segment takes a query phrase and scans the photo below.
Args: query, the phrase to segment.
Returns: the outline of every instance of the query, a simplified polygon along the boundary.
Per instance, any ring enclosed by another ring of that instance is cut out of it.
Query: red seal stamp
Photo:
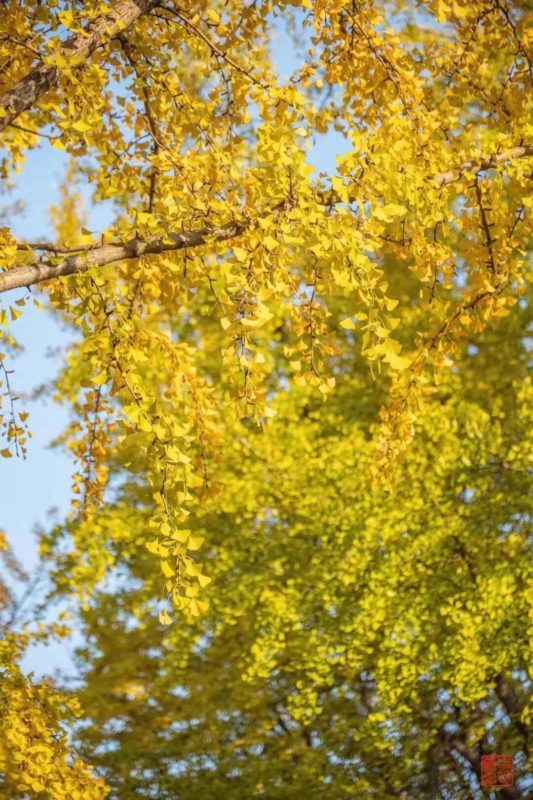
[[[482,788],[512,787],[514,784],[514,768],[512,755],[506,755],[490,754],[481,756],[481,778],[480,783]]]

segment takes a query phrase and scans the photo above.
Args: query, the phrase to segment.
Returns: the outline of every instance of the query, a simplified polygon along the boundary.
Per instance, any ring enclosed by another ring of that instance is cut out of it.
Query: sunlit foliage
[[[57,147],[70,157],[60,201],[52,211],[55,241],[19,241],[8,223],[0,229],[0,355],[2,456],[24,455],[32,448],[10,365],[17,319],[36,284],[49,308],[71,326],[75,339],[53,388],[72,416],[61,442],[76,457],[71,515],[42,538],[42,555],[50,561],[56,595],[75,595],[106,662],[87,652],[86,704],[88,757],[107,765],[106,778],[121,796],[182,797],[321,796],[399,797],[473,797],[480,755],[490,746],[519,753],[517,768],[523,769],[526,725],[526,528],[529,506],[531,403],[527,334],[531,185],[531,36],[524,2],[444,0],[414,3],[340,0],[188,2],[137,0],[6,3],[0,18],[0,137],[3,177],[10,184],[31,148]],[[78,189],[89,182],[95,203],[112,201],[115,218],[104,231],[88,231]],[[299,63],[287,79],[278,77],[272,43],[282,29],[296,38]],[[344,140],[331,173],[313,168],[313,148],[332,130]],[[109,750],[121,705],[133,709],[127,737]],[[124,579],[122,590],[94,596],[117,569]],[[111,692],[125,695],[114,706],[103,689],[109,679]],[[149,640],[160,655],[142,655]]]

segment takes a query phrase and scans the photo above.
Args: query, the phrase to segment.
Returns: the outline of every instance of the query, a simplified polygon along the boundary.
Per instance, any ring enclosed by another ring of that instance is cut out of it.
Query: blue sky
[[[19,408],[30,412],[29,425],[34,437],[29,442],[27,458],[3,460],[0,496],[0,529],[5,530],[16,557],[30,573],[38,561],[36,527],[49,525],[55,513],[60,520],[69,509],[71,478],[74,463],[62,449],[51,447],[50,443],[65,427],[67,412],[45,395],[39,398],[32,397],[39,386],[49,383],[58,372],[73,335],[52,314],[38,310],[30,300],[12,327],[13,334],[23,351],[9,360],[8,368],[15,370],[11,378],[12,387],[20,397]],[[11,200],[18,198],[24,201],[25,213],[10,220],[13,233],[21,239],[52,238],[53,233],[48,216],[48,207],[57,200],[58,187],[66,167],[66,155],[45,144],[29,153]],[[57,668],[70,668],[72,651],[76,644],[76,637],[69,641],[31,648],[23,662],[25,670],[47,675]],[[91,224],[97,229],[106,224],[110,212],[90,208],[88,187],[85,191]],[[14,290],[6,298],[9,302],[27,293],[22,290]]]
[[[12,324],[13,335],[24,350],[9,362],[8,368],[16,370],[11,377],[13,387],[20,396],[20,408],[30,412],[29,426],[34,436],[30,441],[26,460],[13,458],[3,461],[0,497],[0,528],[6,531],[16,555],[26,569],[31,570],[37,562],[36,526],[50,524],[50,510],[54,509],[60,520],[68,510],[73,463],[66,452],[49,445],[64,427],[67,420],[65,409],[55,405],[49,397],[31,398],[37,387],[52,380],[60,367],[72,336],[49,312],[37,310],[31,302],[26,305],[20,318]],[[54,238],[47,210],[57,200],[58,188],[66,168],[67,156],[44,141],[38,148],[30,152],[20,174],[15,191],[6,201],[11,202],[18,197],[24,202],[25,212],[9,221],[14,233],[20,239]],[[24,667],[42,674],[69,665],[74,640],[47,649],[37,648],[28,654]],[[319,170],[334,170],[336,155],[347,146],[339,134],[332,132],[320,137],[309,159]],[[292,40],[278,27],[274,43],[274,60],[281,78],[288,78],[297,63]],[[110,207],[91,207],[89,186],[83,189],[89,214],[88,227],[94,231],[102,230],[110,221]],[[11,301],[26,294],[23,290],[15,290],[7,299]]]
[[[14,388],[20,396],[19,406],[30,412],[30,428],[34,437],[30,440],[27,459],[12,459],[3,463],[2,488],[2,502],[0,508],[0,524],[7,532],[15,552],[26,568],[31,569],[36,563],[36,544],[32,531],[36,522],[45,522],[48,508],[56,507],[61,514],[68,508],[71,467],[68,457],[58,449],[53,450],[48,445],[65,423],[65,411],[47,399],[34,400],[29,398],[38,386],[49,381],[56,374],[61,361],[60,352],[68,346],[69,335],[50,313],[39,311],[30,301],[18,320],[12,324],[12,332],[24,351],[11,360],[8,366],[15,370],[11,380]],[[46,145],[29,153],[14,194],[25,202],[24,215],[13,217],[12,224],[13,233],[22,239],[52,238],[52,231],[48,218],[48,206],[57,199],[57,188],[65,167],[65,155]],[[25,295],[26,291],[18,290],[9,293],[8,301]]]

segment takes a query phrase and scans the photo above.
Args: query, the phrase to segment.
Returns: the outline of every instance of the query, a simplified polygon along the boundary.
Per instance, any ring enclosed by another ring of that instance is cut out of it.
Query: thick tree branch
[[[58,263],[42,262],[15,267],[0,275],[0,293],[16,288],[25,287],[50,279],[84,272],[92,267],[105,265],[124,260],[152,254],[158,254],[202,245],[209,241],[224,241],[239,235],[251,225],[247,222],[240,221],[221,226],[170,234],[165,241],[159,239],[149,242],[137,238],[125,243],[106,244],[99,246],[90,246],[82,252],[67,256]],[[49,246],[41,248],[37,242],[37,249],[49,249]]]
[[[155,0],[116,0],[108,12],[96,18],[82,34],[76,34],[69,38],[60,52],[67,59],[79,64],[85,60],[105,41],[112,39],[129,27],[143,14],[156,5]],[[44,63],[41,59],[39,64],[19,81],[13,88],[0,95],[0,132],[10,125],[20,114],[29,109],[47,92],[58,83],[60,75],[59,69],[53,65]]]
[[[0,274],[0,293],[16,288],[26,287],[53,278],[84,272],[94,266],[102,266],[122,260],[204,245],[208,241],[223,241],[238,236],[254,224],[250,221],[239,221],[220,226],[206,227],[201,229],[170,234],[168,242],[161,239],[149,242],[139,239],[114,244],[81,246],[57,264],[43,261],[28,265],[14,267]],[[520,146],[504,153],[489,156],[476,162],[468,162],[461,165],[455,170],[435,178],[441,186],[451,182],[450,175],[456,180],[458,174],[474,170],[478,172],[513,158],[518,158],[533,155],[533,146]],[[57,255],[69,253],[69,248],[56,247],[50,243],[20,243],[19,249],[47,251]],[[318,201],[328,206],[340,200],[332,199],[333,192],[326,197],[319,197]],[[281,211],[290,206],[291,200],[284,200],[273,211]]]

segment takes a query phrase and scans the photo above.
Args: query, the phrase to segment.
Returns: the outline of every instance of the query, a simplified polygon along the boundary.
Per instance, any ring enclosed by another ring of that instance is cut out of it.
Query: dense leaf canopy
[[[43,303],[72,329],[73,342],[52,387],[71,415],[61,442],[76,458],[71,513],[40,540],[54,599],[75,598],[87,644],[80,650],[78,697],[22,676],[19,654],[33,637],[65,634],[59,623],[32,633],[15,625],[7,583],[2,592],[7,637],[0,663],[7,682],[1,692],[0,771],[9,797],[224,798],[478,798],[482,753],[514,753],[518,785],[500,790],[500,797],[515,799],[527,792],[528,674],[528,522],[531,518],[530,245],[531,178],[531,52],[525,1],[441,0],[408,4],[385,0],[325,0],[233,2],[5,0],[0,21],[0,169],[9,191],[30,149],[57,147],[69,158],[59,201],[51,211],[55,240],[17,240],[6,207],[0,229],[1,456],[31,455],[27,414],[17,398],[10,360],[16,345],[16,320],[27,302]],[[115,218],[104,231],[86,230],[79,186],[89,182],[94,204],[111,201]],[[272,46],[281,30],[294,39],[297,65],[289,78],[278,77]],[[330,174],[311,165],[331,130],[343,137],[343,147]],[[83,722],[71,723],[78,702]],[[69,755],[68,728],[77,754]]]

